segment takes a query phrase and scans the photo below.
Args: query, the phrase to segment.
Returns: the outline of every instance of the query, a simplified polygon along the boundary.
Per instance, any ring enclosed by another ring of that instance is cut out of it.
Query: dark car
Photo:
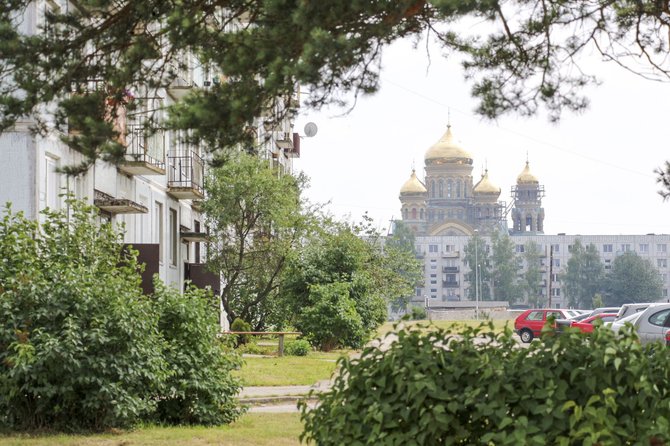
[[[572,319],[580,314],[574,310],[560,309],[531,309],[525,311],[516,318],[514,326],[516,332],[520,337],[523,343],[527,343],[531,342],[533,338],[539,336],[543,327],[549,318],[560,319]]]

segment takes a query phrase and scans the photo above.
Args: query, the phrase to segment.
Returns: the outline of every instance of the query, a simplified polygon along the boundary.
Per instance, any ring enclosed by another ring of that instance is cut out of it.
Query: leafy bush
[[[311,349],[311,346],[308,341],[301,339],[297,340],[286,342],[285,350],[285,354],[293,356],[307,356]]]
[[[229,338],[220,339],[217,312],[217,301],[209,292],[191,287],[182,294],[176,289],[167,287],[156,281],[155,305],[159,314],[158,327],[166,342],[164,356],[169,366],[171,373],[158,398],[156,417],[161,423],[214,425],[233,422],[241,413],[233,397],[240,391],[240,382],[231,376],[231,371],[240,366],[240,358],[225,342],[230,342]]]
[[[349,346],[353,348],[358,348],[362,346],[367,338],[367,331],[362,319],[356,308],[356,303],[350,296],[350,284],[337,282],[323,285],[312,285],[310,292],[311,305],[304,308],[295,324],[297,329],[305,334],[311,344],[323,351],[329,351],[340,345]]]
[[[99,224],[96,209],[71,201],[71,215],[61,212],[47,212],[41,225],[7,209],[0,221],[0,384],[0,422],[13,428],[100,429],[111,426],[127,426],[145,418],[155,410],[155,394],[165,383],[169,372],[162,354],[165,344],[157,330],[157,317],[149,300],[142,295],[135,254],[123,251],[122,235],[107,224]]]
[[[340,359],[341,371],[330,391],[320,395],[318,404],[312,410],[305,404],[301,404],[301,416],[306,428],[301,437],[320,445],[351,444],[484,444],[511,445],[634,444],[639,445],[662,444],[670,439],[670,350],[661,345],[642,347],[629,327],[618,337],[607,329],[596,330],[592,337],[574,333],[563,336],[544,336],[544,342],[531,344],[527,349],[518,347],[509,328],[502,334],[494,334],[491,325],[456,333],[446,329],[422,333],[416,330],[400,331],[396,340],[384,352],[378,348],[366,348],[359,359]]]
[[[411,319],[414,320],[423,320],[427,319],[427,313],[425,308],[424,307],[412,306],[411,309]]]
[[[251,325],[240,318],[236,318],[232,323],[230,329],[232,331],[247,332],[252,331]],[[245,344],[249,342],[250,335],[246,335],[240,334],[242,335],[236,335],[236,344],[238,347]]]

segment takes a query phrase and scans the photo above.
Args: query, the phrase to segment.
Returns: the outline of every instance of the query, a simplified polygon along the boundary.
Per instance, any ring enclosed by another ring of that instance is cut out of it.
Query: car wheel
[[[532,331],[528,330],[529,329],[525,329],[521,331],[520,336],[521,340],[525,343],[530,343],[534,337]]]

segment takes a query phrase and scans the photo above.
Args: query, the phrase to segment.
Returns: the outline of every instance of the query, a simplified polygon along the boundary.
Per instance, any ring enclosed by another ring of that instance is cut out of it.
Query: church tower
[[[473,160],[471,154],[458,144],[454,138],[449,124],[445,133],[433,146],[428,149],[425,155],[425,177],[427,192],[426,208],[427,212],[427,232],[431,235],[445,234],[460,235],[469,235],[473,233],[474,218],[472,205],[473,201],[473,182],[472,178]]]
[[[426,198],[427,190],[425,186],[417,177],[413,168],[411,176],[403,185],[400,190],[401,212],[403,222],[416,234],[421,234],[425,229],[426,203]]]
[[[516,186],[512,186],[512,196],[514,203],[514,207],[512,213],[513,226],[512,233],[543,233],[544,210],[541,202],[544,195],[544,186],[539,184],[539,180],[531,173],[528,160],[525,167],[518,177]]]
[[[476,226],[483,232],[488,233],[495,229],[499,228],[503,213],[504,207],[498,200],[501,192],[501,188],[493,184],[489,178],[488,169],[486,169],[480,180],[473,188],[473,193],[475,202],[474,207]]]

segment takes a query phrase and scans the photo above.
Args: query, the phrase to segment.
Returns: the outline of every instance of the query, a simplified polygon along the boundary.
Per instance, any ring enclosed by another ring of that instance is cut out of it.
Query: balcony
[[[205,264],[199,263],[185,263],[184,276],[185,280],[189,280],[195,286],[202,289],[210,288],[215,296],[219,295],[221,287],[221,281],[219,275],[208,270]]]
[[[460,252],[458,251],[452,251],[448,252],[443,252],[442,255],[443,258],[457,258],[460,256]]]
[[[168,156],[168,188],[167,192],[172,196],[178,199],[185,199],[198,200],[204,198],[204,163],[201,157],[191,151],[185,152],[177,152]]]
[[[153,284],[154,275],[159,274],[160,270],[160,244],[145,244],[131,243],[124,245],[124,249],[133,249],[137,251],[137,263],[144,266],[143,270],[140,271],[141,279],[141,285],[144,295],[150,295],[154,293],[154,282]]]
[[[128,125],[127,145],[125,157],[125,161],[119,166],[119,170],[130,175],[161,175],[165,174],[165,132],[161,129],[152,134],[148,134],[147,130],[143,125]]]
[[[443,272],[446,273],[458,273],[460,269],[458,266],[446,266],[448,267],[443,267]]]
[[[443,281],[442,284],[444,288],[459,288],[459,282],[457,281]]]
[[[94,205],[100,209],[110,214],[144,214],[148,213],[148,208],[141,204],[135,202],[129,199],[121,198],[117,198],[98,190],[94,190]]]
[[[180,238],[182,242],[194,242],[196,243],[201,242],[205,242],[209,241],[208,234],[204,232],[198,231],[189,231],[185,229],[180,229]]]

